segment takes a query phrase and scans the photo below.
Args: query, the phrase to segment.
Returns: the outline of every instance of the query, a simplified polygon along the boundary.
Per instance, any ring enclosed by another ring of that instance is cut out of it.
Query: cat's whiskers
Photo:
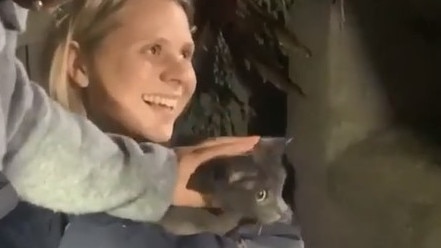
[[[258,234],[256,235],[261,236],[263,228],[263,225],[261,224],[259,224],[259,227]]]

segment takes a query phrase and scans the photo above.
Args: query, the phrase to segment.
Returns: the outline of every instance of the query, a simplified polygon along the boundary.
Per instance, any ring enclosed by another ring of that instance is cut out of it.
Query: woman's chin
[[[164,143],[169,142],[172,136],[172,129],[168,130],[166,130],[158,128],[155,132],[152,132],[144,133],[144,137],[151,142],[158,143]]]

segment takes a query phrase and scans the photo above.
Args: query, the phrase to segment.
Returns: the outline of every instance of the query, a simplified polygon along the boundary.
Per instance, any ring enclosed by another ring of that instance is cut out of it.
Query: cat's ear
[[[292,140],[294,138],[278,137],[262,137],[259,141],[255,147],[254,151],[261,154],[270,155],[281,156],[285,153],[286,149],[286,148]]]
[[[228,174],[224,166],[219,166],[217,165],[222,162],[217,160],[212,160],[204,163],[196,169],[196,171],[191,175],[187,184],[185,188],[192,190],[205,194],[211,194],[217,190],[219,183],[224,182],[228,179]]]

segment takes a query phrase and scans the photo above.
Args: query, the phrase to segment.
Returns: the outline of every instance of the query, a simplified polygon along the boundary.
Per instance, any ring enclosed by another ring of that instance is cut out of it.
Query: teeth
[[[142,95],[142,99],[146,102],[150,104],[153,104],[158,105],[172,109],[173,109],[176,107],[177,103],[177,99],[173,99],[155,95],[144,95],[146,94]]]

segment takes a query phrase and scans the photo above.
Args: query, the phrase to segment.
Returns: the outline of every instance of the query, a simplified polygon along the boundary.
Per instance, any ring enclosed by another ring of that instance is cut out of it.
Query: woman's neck
[[[133,139],[137,142],[139,142],[137,143],[149,141],[147,139],[133,132],[131,132],[118,122],[116,121],[103,118],[98,118],[89,115],[88,118],[102,131],[106,133],[110,133],[122,135],[127,136]]]

